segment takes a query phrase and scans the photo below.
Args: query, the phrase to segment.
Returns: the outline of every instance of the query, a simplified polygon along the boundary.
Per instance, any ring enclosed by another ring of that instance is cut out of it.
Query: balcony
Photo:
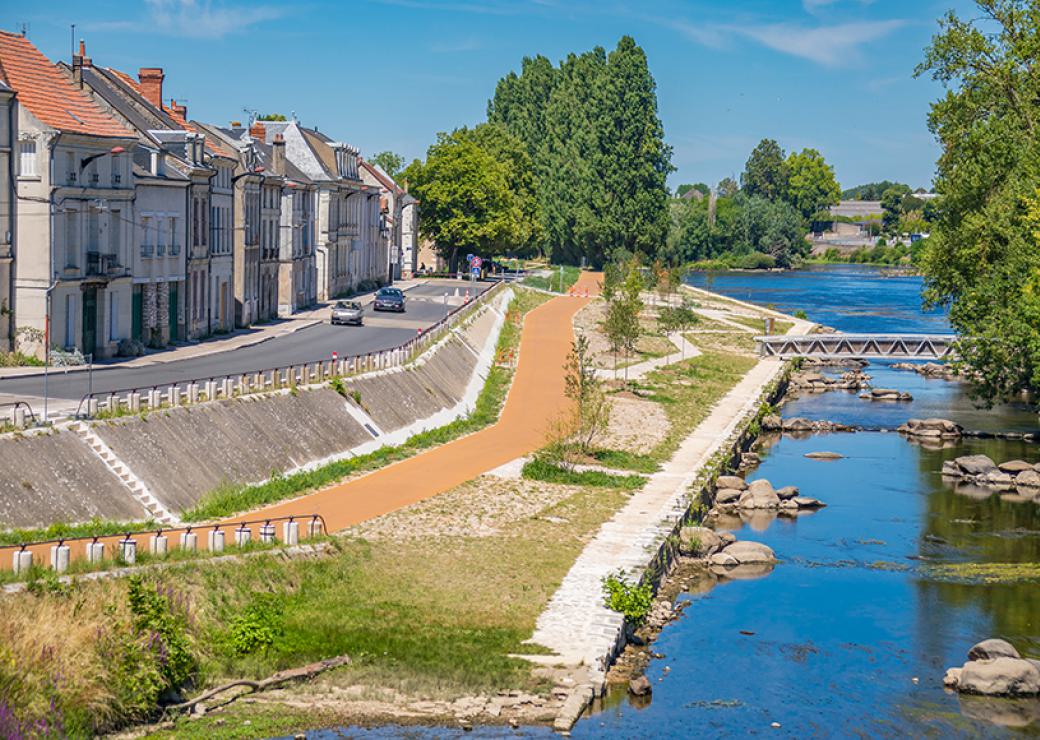
[[[149,244],[142,244],[140,248],[140,253],[142,257],[149,258],[153,256],[154,252],[154,246]]]
[[[86,254],[86,269],[85,274],[89,277],[120,277],[129,275],[129,269],[119,264],[119,260],[118,255],[89,251]]]

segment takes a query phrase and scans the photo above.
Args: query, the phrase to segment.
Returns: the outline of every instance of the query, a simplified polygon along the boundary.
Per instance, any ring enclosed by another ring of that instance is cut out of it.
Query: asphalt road
[[[399,345],[416,335],[417,329],[430,327],[455,307],[444,304],[445,291],[453,295],[456,288],[484,291],[492,286],[488,283],[467,284],[454,281],[438,281],[437,283],[418,285],[406,291],[406,313],[400,314],[383,312],[375,313],[367,305],[364,326],[332,326],[328,321],[250,346],[204,356],[132,368],[112,366],[94,369],[91,380],[86,372],[52,371],[48,383],[48,395],[56,399],[79,399],[88,392],[88,385],[96,393],[155,385],[162,386],[198,378],[244,373],[328,359],[334,351],[343,357],[388,349]],[[0,397],[43,397],[43,376],[30,377],[0,379]]]

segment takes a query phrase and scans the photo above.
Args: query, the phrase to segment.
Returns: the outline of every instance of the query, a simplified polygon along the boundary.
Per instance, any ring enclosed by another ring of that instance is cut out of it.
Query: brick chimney
[[[162,90],[164,75],[162,68],[140,68],[138,76],[141,89],[143,96],[153,105],[161,110],[163,106],[163,90]]]
[[[90,58],[86,56],[85,47],[85,42],[81,38],[79,46],[79,53],[72,56],[72,72],[74,82],[81,88],[83,87],[82,72],[82,67],[91,67],[92,63]]]
[[[183,119],[187,120],[187,109],[185,105],[179,105],[176,100],[171,99],[170,109],[178,116]]]
[[[284,137],[280,132],[273,137],[272,148],[271,169],[274,175],[285,176],[285,142]]]
[[[249,135],[254,139],[263,142],[265,141],[265,127],[263,122],[259,121],[254,121],[250,124]]]

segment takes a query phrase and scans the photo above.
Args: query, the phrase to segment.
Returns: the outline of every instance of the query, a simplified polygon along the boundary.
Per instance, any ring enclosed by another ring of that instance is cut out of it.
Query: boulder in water
[[[742,477],[730,475],[725,475],[717,477],[716,484],[717,488],[721,489],[726,488],[741,490],[747,489],[747,483]]]
[[[996,638],[992,638],[981,641],[968,650],[968,658],[970,661],[992,659],[1002,657],[1019,658],[1021,657],[1016,648],[1008,642],[1002,639]]]
[[[739,509],[775,509],[779,507],[780,500],[769,481],[760,479],[750,483],[747,490],[742,493],[738,502]]]
[[[955,459],[955,463],[964,474],[973,476],[982,475],[994,470],[998,467],[988,456],[980,454],[974,455],[962,456]]]

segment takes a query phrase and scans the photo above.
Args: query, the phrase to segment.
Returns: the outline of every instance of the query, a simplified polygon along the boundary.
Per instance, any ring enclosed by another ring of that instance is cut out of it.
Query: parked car
[[[331,313],[330,323],[334,325],[339,324],[353,324],[359,326],[363,325],[363,307],[360,303],[353,301],[338,301],[333,307]]]
[[[385,287],[380,289],[376,294],[373,306],[375,311],[390,311],[405,312],[405,297],[403,292],[399,288]]]

